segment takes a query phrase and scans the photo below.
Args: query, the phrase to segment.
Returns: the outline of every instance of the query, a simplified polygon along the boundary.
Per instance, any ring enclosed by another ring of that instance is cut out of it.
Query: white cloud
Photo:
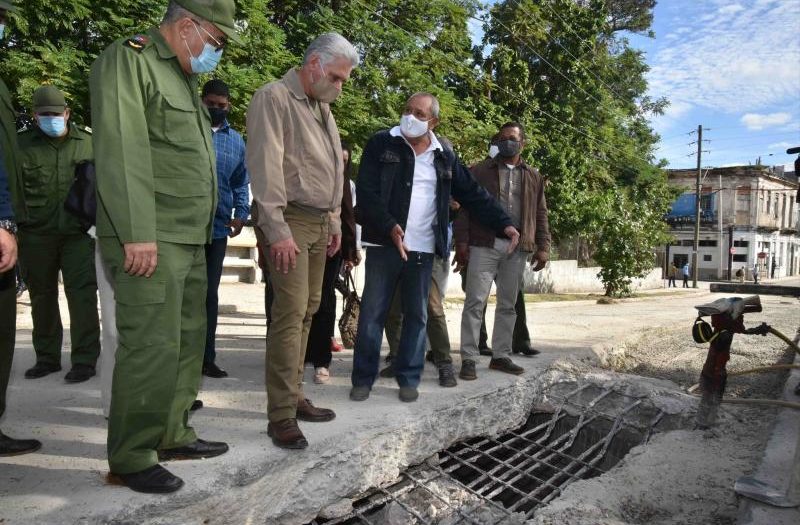
[[[762,130],[768,127],[784,125],[789,123],[792,119],[791,114],[784,112],[779,112],[775,113],[765,114],[750,113],[743,115],[740,120],[749,130],[757,131]]]
[[[728,15],[737,13],[746,9],[742,5],[738,4],[731,4],[733,5],[728,5],[721,8],[716,12],[720,15]]]
[[[776,149],[784,150],[786,149],[794,146],[794,144],[784,141],[776,143],[772,144],[771,143],[768,147],[769,150]]]
[[[661,37],[648,61],[651,67],[648,77],[651,95],[655,97],[665,96],[671,100],[681,99],[697,107],[730,113],[766,113],[785,108],[793,112],[799,107],[797,94],[800,83],[800,39],[796,38],[796,28],[800,26],[800,2],[793,0],[743,0],[733,3],[728,0],[715,0],[711,2],[694,2],[684,0],[675,2],[677,10],[664,25],[676,27],[669,35],[680,35],[680,39]]]

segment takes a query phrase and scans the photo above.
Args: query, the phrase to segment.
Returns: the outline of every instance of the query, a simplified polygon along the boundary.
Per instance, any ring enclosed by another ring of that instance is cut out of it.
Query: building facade
[[[737,166],[706,169],[702,171],[700,203],[701,207],[698,258],[699,280],[727,279],[742,268],[746,279],[752,280],[755,267],[761,278],[777,278],[800,274],[800,205],[798,201],[798,182],[794,172],[784,173],[781,167],[771,168],[760,166]],[[662,265],[667,272],[671,261],[679,268],[688,261],[691,266],[694,240],[696,170],[679,170],[668,170],[669,183],[685,191],[675,202],[666,219],[675,238],[671,245],[660,247],[657,251]]]

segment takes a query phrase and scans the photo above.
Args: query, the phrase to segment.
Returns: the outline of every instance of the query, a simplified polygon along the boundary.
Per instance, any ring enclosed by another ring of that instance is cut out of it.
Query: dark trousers
[[[513,331],[512,342],[512,350],[517,351],[527,348],[531,346],[531,342],[529,330],[527,324],[527,318],[524,300],[524,291],[520,288],[515,304],[516,319]],[[479,349],[488,349],[488,337],[485,318],[488,303],[484,306],[479,336]],[[460,272],[462,280],[462,290],[465,291],[466,281],[466,268]]]
[[[332,359],[331,348],[331,340],[333,336],[336,317],[336,303],[335,284],[342,265],[342,257],[338,253],[332,258],[327,258],[323,276],[321,301],[318,309],[312,319],[306,350],[305,361],[313,363],[313,367],[329,367]]]
[[[688,277],[687,275],[683,275],[683,288],[688,288]]]
[[[16,285],[15,272],[11,270],[0,274],[0,418],[4,414],[6,403],[6,392],[9,380],[15,344],[16,318]]]
[[[227,244],[227,237],[217,239],[213,239],[210,244],[205,245],[206,266],[208,285],[206,297],[207,330],[204,357],[204,363],[214,364],[216,358],[215,343],[216,331],[218,319],[218,290],[223,269],[223,265]]]
[[[432,275],[433,253],[408,252],[408,261],[403,261],[395,247],[367,247],[365,286],[362,298],[354,355],[353,371],[351,377],[353,386],[364,386],[371,387],[377,377],[380,359],[380,351],[386,319],[396,288],[401,295],[403,318],[398,355],[392,360],[398,384],[402,387],[415,387],[419,384],[424,362],[428,298]]]

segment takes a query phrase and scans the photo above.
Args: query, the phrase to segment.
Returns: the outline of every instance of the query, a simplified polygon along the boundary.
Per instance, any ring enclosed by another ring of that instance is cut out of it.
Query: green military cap
[[[64,95],[59,89],[51,85],[44,85],[37,89],[33,95],[33,111],[36,113],[63,113],[67,107]]]
[[[7,11],[12,11],[16,10],[15,6],[13,4],[13,0],[0,0],[0,9],[4,9]]]
[[[213,24],[231,40],[237,43],[241,43],[241,40],[237,33],[234,25],[235,7],[234,0],[175,0],[177,4],[205,20]]]

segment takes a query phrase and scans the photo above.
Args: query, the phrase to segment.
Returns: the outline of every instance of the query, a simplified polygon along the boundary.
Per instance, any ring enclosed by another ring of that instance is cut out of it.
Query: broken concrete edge
[[[789,499],[800,499],[800,417],[797,410],[787,408],[780,411],[777,416],[768,442],[765,448],[762,460],[752,477],[772,487],[776,492],[785,494]],[[765,523],[773,525],[796,525],[798,513],[796,508],[780,508],[744,497],[740,500],[738,523],[742,525],[755,525]],[[789,376],[783,390],[782,400],[797,402],[799,397],[793,392],[800,382],[800,369],[794,369]],[[796,353],[794,363],[800,362]]]
[[[595,369],[583,364],[566,360],[554,364],[538,375],[522,376],[512,384],[481,395],[466,397],[458,404],[445,404],[426,414],[409,414],[390,427],[375,428],[357,442],[350,442],[347,435],[312,445],[309,453],[288,457],[278,464],[248,472],[229,472],[219,477],[216,492],[205,494],[201,501],[176,499],[118,516],[116,520],[153,524],[168,523],[199,524],[209,516],[214,516],[214,523],[269,523],[295,525],[308,522],[322,513],[329,517],[345,514],[351,510],[345,501],[350,501],[372,488],[393,483],[405,468],[422,462],[458,441],[480,435],[496,436],[523,424],[535,404],[548,399],[547,391],[555,385],[566,382],[593,383],[604,387],[621,389],[630,395],[648,398],[666,413],[691,418],[697,400],[682,393],[670,382]]]
[[[766,284],[730,283],[711,283],[709,286],[710,291],[714,293],[758,294],[761,295],[770,295],[791,296],[800,297],[800,287],[793,286]]]

